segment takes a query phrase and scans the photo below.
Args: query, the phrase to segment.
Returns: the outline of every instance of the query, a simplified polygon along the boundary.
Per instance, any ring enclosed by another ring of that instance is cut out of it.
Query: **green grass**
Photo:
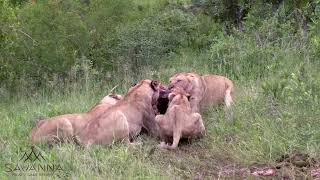
[[[313,107],[319,104],[310,100],[309,105],[291,104],[277,100],[267,95],[261,86],[268,78],[260,80],[235,81],[237,91],[236,98],[236,104],[233,108],[233,119],[226,119],[224,111],[222,107],[213,108],[203,113],[207,134],[206,138],[181,143],[178,151],[167,151],[156,148],[158,141],[144,134],[138,137],[137,141],[142,141],[142,145],[131,147],[121,144],[116,144],[110,147],[102,147],[98,146],[88,149],[82,149],[70,144],[55,146],[51,149],[44,145],[37,146],[48,161],[61,164],[64,170],[74,177],[82,179],[100,178],[117,179],[157,179],[190,178],[208,176],[218,177],[219,173],[225,166],[247,167],[254,163],[264,163],[271,164],[283,154],[298,151],[308,154],[313,157],[319,156],[320,142],[319,108]],[[0,103],[0,127],[0,145],[1,153],[0,176],[5,178],[4,167],[5,163],[14,163],[18,161],[22,151],[28,147],[28,136],[37,118],[48,117],[66,113],[82,112],[87,110],[106,94],[114,86],[95,86],[87,85],[91,88],[82,88],[80,84],[62,90],[37,94],[32,97],[16,96]],[[187,71],[193,70],[192,66],[181,66],[182,69],[164,69],[154,73],[165,83],[170,75],[183,69]],[[124,86],[117,89],[118,93],[124,93],[128,87]]]

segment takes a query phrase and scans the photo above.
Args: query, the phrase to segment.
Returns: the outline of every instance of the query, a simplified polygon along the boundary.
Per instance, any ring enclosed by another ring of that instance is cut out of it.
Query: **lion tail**
[[[232,83],[226,83],[226,84],[225,98],[224,99],[226,107],[230,107],[233,103],[234,105],[234,101],[233,94],[234,88]]]

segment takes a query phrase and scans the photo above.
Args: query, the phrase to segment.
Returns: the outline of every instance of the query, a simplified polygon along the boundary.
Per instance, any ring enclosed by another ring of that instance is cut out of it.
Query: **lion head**
[[[179,87],[174,87],[176,88],[172,89],[172,93],[171,91],[168,96],[169,102],[169,103],[178,104],[175,102],[182,102],[180,101],[181,99],[185,102],[188,102],[191,95],[188,93],[184,91],[185,90]]]
[[[170,89],[170,90],[178,87],[183,89],[184,90],[188,93],[190,93],[193,88],[197,82],[198,77],[196,77],[196,75],[192,73],[179,73],[170,78],[169,81],[170,84],[168,88]]]
[[[137,83],[136,83],[131,87],[130,87],[126,96],[133,94],[131,93],[142,92],[140,91],[144,90],[146,94],[153,96],[154,93],[158,93],[159,89],[159,85],[160,85],[159,81],[155,80],[154,80],[144,79],[146,80],[142,80]],[[138,89],[139,89],[139,91],[135,91]]]

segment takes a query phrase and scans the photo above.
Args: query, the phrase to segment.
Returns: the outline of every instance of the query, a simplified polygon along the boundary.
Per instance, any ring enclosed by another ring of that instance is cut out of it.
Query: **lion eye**
[[[133,87],[137,85],[137,83],[133,83],[131,87]]]

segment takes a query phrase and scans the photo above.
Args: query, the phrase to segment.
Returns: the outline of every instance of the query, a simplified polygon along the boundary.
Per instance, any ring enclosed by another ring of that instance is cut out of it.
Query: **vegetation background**
[[[226,119],[222,108],[215,108],[205,112],[204,119],[208,134],[204,139],[183,143],[178,151],[162,151],[155,148],[158,142],[143,134],[138,138],[143,144],[134,148],[119,144],[107,148],[98,146],[88,150],[77,149],[74,145],[67,145],[56,146],[50,149],[45,145],[38,145],[38,150],[42,152],[47,160],[61,163],[70,176],[84,179],[93,178],[126,179],[157,178],[174,179],[231,176],[235,178],[243,175],[240,169],[251,167],[255,164],[275,165],[277,159],[286,154],[303,153],[318,159],[320,151],[320,0],[174,0],[127,0],[123,1],[111,0],[40,0],[36,1],[18,0],[0,0],[0,176],[4,178],[10,178],[5,171],[5,163],[17,162],[21,153],[28,145],[28,135],[38,119],[62,114],[86,111],[118,84],[116,91],[124,94],[131,84],[141,79],[158,79],[166,83],[169,77],[178,72],[187,71],[225,75],[236,83],[236,104],[233,109],[233,117],[231,121]],[[300,174],[293,170],[288,173],[288,177],[306,177],[311,175],[307,172]]]

